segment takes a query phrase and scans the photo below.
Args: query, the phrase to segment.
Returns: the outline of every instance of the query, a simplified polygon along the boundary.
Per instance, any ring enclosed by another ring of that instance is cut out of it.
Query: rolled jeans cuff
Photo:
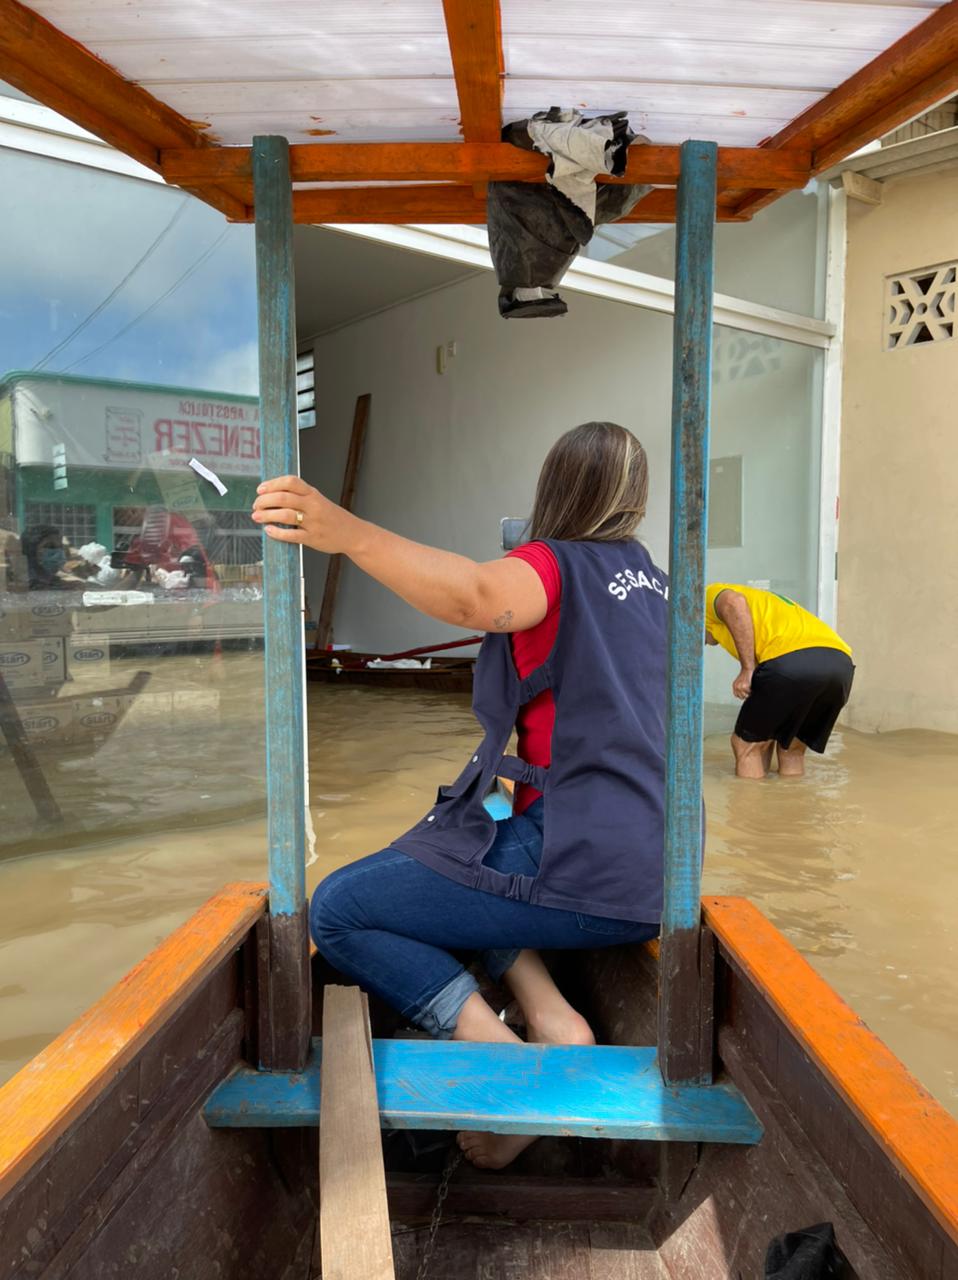
[[[504,975],[516,961],[521,952],[521,948],[487,950],[482,953],[482,961],[488,975],[493,982],[500,983]]]
[[[462,1008],[470,996],[479,990],[478,984],[473,976],[467,971],[463,971],[448,983],[419,1011],[410,1013],[413,1022],[435,1039],[450,1039],[454,1033]]]

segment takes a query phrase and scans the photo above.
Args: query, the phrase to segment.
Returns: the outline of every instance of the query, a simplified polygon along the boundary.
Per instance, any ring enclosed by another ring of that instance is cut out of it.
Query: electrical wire
[[[216,250],[228,234],[229,226],[220,235],[162,295],[107,340],[63,369],[58,372],[67,373],[87,361],[128,332],[149,315],[191,277]]]
[[[189,197],[184,197],[167,223],[143,254],[114,288],[101,302],[96,308],[61,341],[33,366],[33,371],[40,370],[96,319],[158,248],[184,213],[189,202]]]

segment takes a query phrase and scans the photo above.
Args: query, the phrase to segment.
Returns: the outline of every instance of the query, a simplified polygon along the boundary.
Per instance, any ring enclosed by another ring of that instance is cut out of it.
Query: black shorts
[[[818,754],[824,751],[839,714],[849,698],[855,667],[848,655],[835,648],[816,647],[793,652],[760,664],[753,674],[750,694],[743,704],[735,726],[735,735],[747,742],[777,741],[786,750],[796,738]]]

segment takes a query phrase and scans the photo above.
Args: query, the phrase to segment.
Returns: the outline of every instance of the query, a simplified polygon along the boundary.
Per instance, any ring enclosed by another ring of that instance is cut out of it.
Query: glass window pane
[[[717,223],[715,234],[715,291],[774,308],[821,319],[824,313],[825,229],[825,189],[813,182],[803,191],[790,192],[756,214],[749,223]],[[675,225],[662,226],[621,223],[598,228],[584,254],[594,259],[670,280],[674,279]]]
[[[818,568],[822,350],[719,326],[714,334],[711,456],[710,533],[706,562],[707,580],[737,583],[776,590],[815,612],[817,608]],[[737,669],[723,649],[707,648],[705,697],[712,728],[730,727],[738,707],[730,688]]]
[[[253,233],[173,188],[20,152],[2,152],[0,276],[0,821],[0,878],[16,856],[56,852],[56,863],[36,879],[45,886],[33,930],[52,944],[51,966],[62,966],[65,937],[83,938],[84,894],[100,904],[96,924],[104,936],[145,915],[162,937],[220,882],[265,872],[263,694],[262,538],[248,514],[261,473]],[[17,1002],[16,1026],[6,1018],[0,1058],[15,1066],[20,1044],[32,1053],[146,950],[141,927],[134,956],[122,945],[102,948],[102,963],[57,1025],[49,996]],[[225,495],[188,466],[193,457],[219,475]],[[107,846],[113,871],[97,879],[95,856]],[[69,859],[82,852],[86,886],[73,881]],[[234,850],[253,846],[257,859],[238,866]],[[200,868],[215,844],[220,858],[211,875]],[[9,938],[18,922],[0,918],[0,937]],[[197,863],[197,876],[182,874],[184,861]]]

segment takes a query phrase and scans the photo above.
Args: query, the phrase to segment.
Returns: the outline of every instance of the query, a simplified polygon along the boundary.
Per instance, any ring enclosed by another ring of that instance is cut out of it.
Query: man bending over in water
[[[854,670],[849,646],[825,623],[786,597],[767,591],[740,585],[718,583],[706,587],[705,643],[722,647],[741,664],[732,686],[734,695],[744,701],[731,738],[737,777],[758,779],[766,776],[777,745],[779,775],[786,777],[803,776],[805,748],[822,753],[851,690]]]

